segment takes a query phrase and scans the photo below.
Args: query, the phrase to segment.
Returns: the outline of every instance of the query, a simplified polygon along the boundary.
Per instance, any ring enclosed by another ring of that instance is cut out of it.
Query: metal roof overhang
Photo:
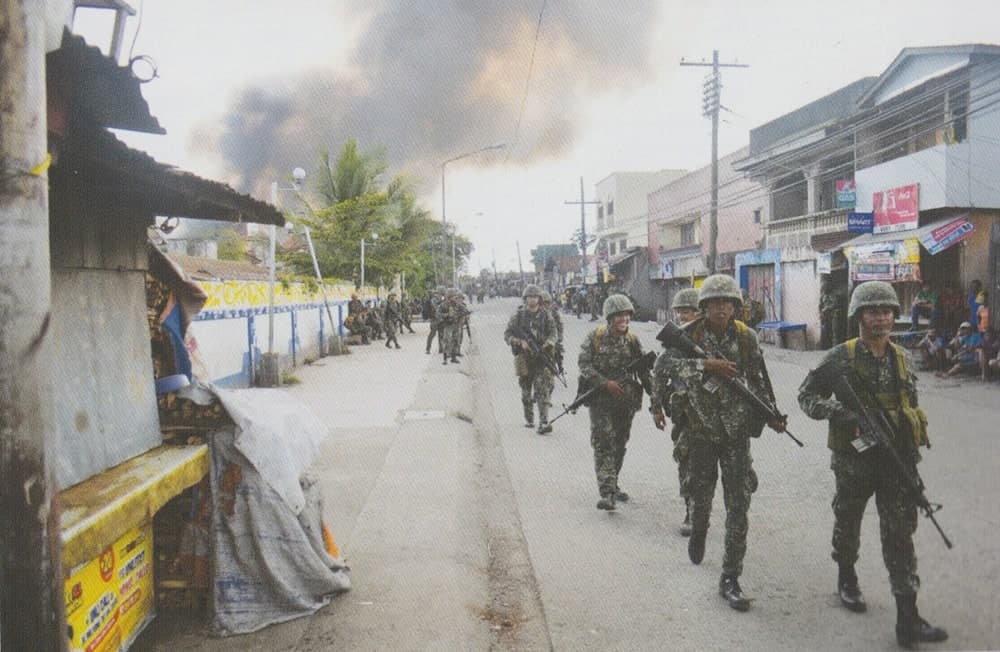
[[[165,134],[165,130],[151,113],[148,105],[141,93],[141,83],[132,73],[130,68],[119,66],[116,61],[106,56],[96,47],[88,45],[83,38],[65,30],[60,48],[46,55],[46,76],[50,95],[64,99],[75,114],[85,116],[87,122],[100,126],[148,133]]]
[[[624,254],[620,254],[612,258],[609,262],[609,267],[614,267],[619,265],[629,260],[638,254],[640,250],[636,249],[638,250],[631,251]]]
[[[209,180],[159,162],[144,152],[130,148],[107,130],[95,129],[83,134],[78,134],[63,143],[59,160],[52,170],[53,187],[73,188],[131,206],[147,214],[246,223],[285,225],[284,215],[270,204],[238,192],[226,184]]]

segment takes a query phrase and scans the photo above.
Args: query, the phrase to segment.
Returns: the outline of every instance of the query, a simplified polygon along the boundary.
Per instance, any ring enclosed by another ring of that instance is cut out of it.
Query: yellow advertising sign
[[[126,649],[154,615],[152,524],[148,523],[126,533],[94,559],[75,568],[64,584],[66,611],[69,641],[68,649],[74,652],[115,652]]]

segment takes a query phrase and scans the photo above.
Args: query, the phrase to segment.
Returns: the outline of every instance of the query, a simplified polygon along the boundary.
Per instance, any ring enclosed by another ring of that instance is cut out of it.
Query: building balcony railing
[[[805,246],[809,245],[811,236],[825,233],[842,232],[847,230],[847,216],[854,208],[837,208],[784,219],[770,221],[764,225],[767,246],[781,248]]]

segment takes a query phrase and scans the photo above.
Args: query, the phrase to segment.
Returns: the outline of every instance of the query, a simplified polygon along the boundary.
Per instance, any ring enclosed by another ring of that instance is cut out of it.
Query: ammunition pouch
[[[910,434],[916,447],[925,446],[930,447],[928,432],[928,421],[925,413],[921,407],[902,407],[900,411],[902,427]]]

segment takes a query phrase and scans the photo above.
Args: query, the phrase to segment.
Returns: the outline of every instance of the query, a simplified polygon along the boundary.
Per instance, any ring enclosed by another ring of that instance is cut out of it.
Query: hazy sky
[[[143,17],[132,55],[148,55],[156,61],[159,77],[143,87],[144,96],[168,133],[164,136],[121,134],[130,143],[160,160],[233,185],[264,200],[274,178],[289,179],[292,166],[315,172],[321,147],[335,152],[347,138],[356,138],[363,148],[384,146],[392,170],[413,177],[426,207],[441,218],[441,161],[498,142],[508,149],[470,157],[447,166],[447,217],[474,240],[473,270],[491,265],[494,250],[498,269],[517,269],[515,242],[519,239],[523,256],[538,243],[566,242],[579,224],[579,208],[562,204],[579,196],[579,177],[583,175],[589,200],[597,181],[617,170],[694,169],[709,163],[710,123],[701,116],[701,84],[708,69],[679,67],[680,59],[709,59],[716,48],[722,60],[751,64],[749,68],[723,71],[722,104],[732,110],[721,115],[720,154],[745,146],[750,129],[866,75],[879,75],[903,47],[965,43],[1000,43],[1000,3],[995,0],[904,1],[720,0],[706,2],[638,0],[449,0],[337,2],[333,0],[131,0]],[[101,20],[80,13],[76,29],[98,45]],[[128,23],[126,46],[130,46],[138,21]],[[588,231],[594,228],[594,209],[589,208]]]

